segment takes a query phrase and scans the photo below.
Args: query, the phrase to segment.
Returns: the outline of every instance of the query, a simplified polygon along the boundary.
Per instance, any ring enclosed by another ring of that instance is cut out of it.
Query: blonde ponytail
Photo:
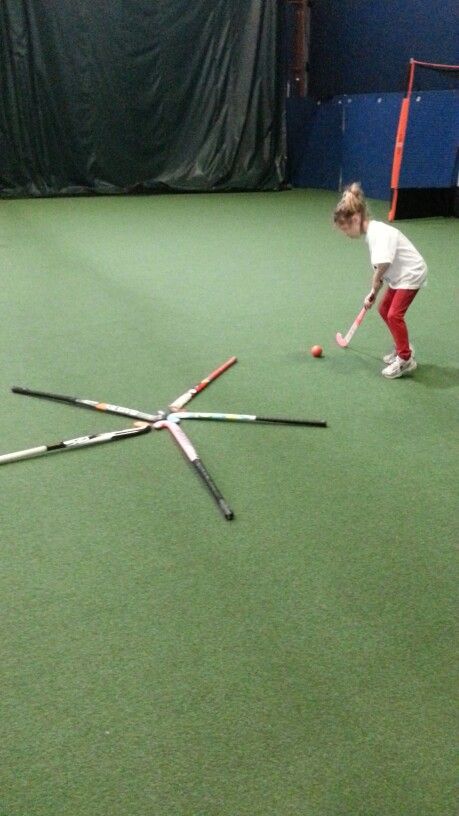
[[[334,224],[342,223],[348,220],[355,214],[360,214],[363,220],[369,219],[369,212],[364,193],[361,186],[358,182],[353,182],[344,189],[341,199],[336,207],[334,211]]]

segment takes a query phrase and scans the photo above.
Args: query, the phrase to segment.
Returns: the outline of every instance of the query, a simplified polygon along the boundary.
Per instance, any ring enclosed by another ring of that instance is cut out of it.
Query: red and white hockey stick
[[[237,362],[237,356],[232,356],[224,363],[216,369],[199,383],[174,400],[169,406],[170,411],[178,411],[191,400],[194,396],[205,388],[211,382],[235,363]]]
[[[363,320],[367,310],[363,307],[357,316],[344,338],[339,331],[336,335],[336,341],[339,346],[343,348],[347,347],[350,341],[354,335]]]

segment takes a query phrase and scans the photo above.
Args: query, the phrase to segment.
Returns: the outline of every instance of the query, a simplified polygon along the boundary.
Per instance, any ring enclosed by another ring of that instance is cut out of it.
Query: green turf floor
[[[457,221],[439,219],[399,222],[429,263],[429,284],[410,308],[409,321],[419,366],[413,377],[390,382],[381,377],[380,355],[391,347],[387,332],[375,309],[368,314],[347,351],[334,345],[335,332],[348,330],[369,287],[370,271],[365,242],[350,241],[330,227],[336,195],[311,190],[271,194],[186,195],[10,201],[0,202],[1,334],[0,409],[1,453],[130,424],[128,420],[10,393],[11,385],[21,385],[153,411],[163,407],[233,354],[239,362],[189,405],[196,410],[327,418],[328,429],[199,423],[182,424],[236,515],[226,523],[166,430],[112,445],[57,454],[1,467],[1,523],[0,816],[454,816],[454,620],[457,514]],[[326,356],[314,360],[307,351],[317,342]],[[385,217],[388,206],[374,201],[374,216]]]

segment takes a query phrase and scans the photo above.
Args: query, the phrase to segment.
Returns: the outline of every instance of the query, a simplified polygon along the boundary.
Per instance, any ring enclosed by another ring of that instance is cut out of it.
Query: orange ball
[[[311,347],[311,355],[314,357],[321,357],[323,354],[323,350],[321,346],[319,345],[315,345]]]

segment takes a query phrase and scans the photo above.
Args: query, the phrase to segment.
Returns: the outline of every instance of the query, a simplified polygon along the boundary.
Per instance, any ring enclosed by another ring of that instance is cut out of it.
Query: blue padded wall
[[[457,181],[457,158],[459,127],[459,95],[454,91],[432,91],[412,95],[409,118],[399,184],[400,188],[444,188],[454,186]]]
[[[405,88],[407,68],[410,58],[428,62],[458,64],[458,0],[351,0],[317,0],[311,4],[311,43],[309,59],[309,94],[317,99],[344,94],[402,92]],[[419,78],[421,88],[426,90],[455,88],[458,78],[426,70]]]
[[[301,178],[302,174],[302,165],[306,151],[305,148],[305,142],[311,129],[311,123],[313,112],[315,108],[315,103],[308,98],[292,97],[287,99],[286,115],[287,149],[287,177],[293,184],[292,180]]]
[[[390,183],[395,137],[402,98],[398,92],[388,94],[369,94],[344,97],[343,102],[345,109],[345,125],[343,135],[343,151],[342,180],[343,186],[355,180],[361,181],[367,195],[374,198],[386,200],[390,198]]]
[[[295,187],[313,187],[325,189],[337,189],[339,185],[342,161],[342,108],[337,98],[326,103],[314,102],[310,99],[292,98],[287,100],[287,125],[290,174],[288,180]]]
[[[336,190],[354,180],[359,180],[369,197],[385,200],[390,200],[390,182],[395,138],[402,99],[402,93],[342,95],[318,104],[309,99],[287,99],[287,124],[289,135],[289,182],[296,187],[314,187]],[[457,96],[454,91],[429,91],[412,97],[400,182],[400,188],[444,188],[456,184],[457,160],[457,138],[459,119]]]

